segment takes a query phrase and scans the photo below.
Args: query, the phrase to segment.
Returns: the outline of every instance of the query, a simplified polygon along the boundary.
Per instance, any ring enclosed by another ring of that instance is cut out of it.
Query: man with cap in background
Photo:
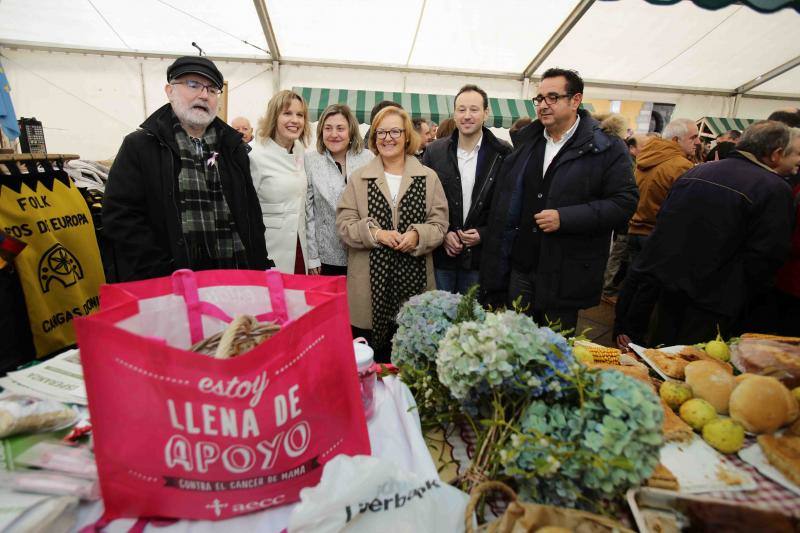
[[[103,236],[105,241],[106,273],[109,281],[128,281],[169,275],[177,269],[263,269],[273,266],[267,255],[260,205],[251,178],[247,146],[239,133],[216,117],[218,95],[222,92],[223,76],[211,60],[198,56],[185,56],[177,59],[167,70],[166,94],[169,101],[145,120],[140,129],[126,136],[110,171],[103,204]]]

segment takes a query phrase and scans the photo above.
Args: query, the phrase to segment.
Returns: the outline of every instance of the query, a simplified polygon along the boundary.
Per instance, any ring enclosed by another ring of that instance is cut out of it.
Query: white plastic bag
[[[391,531],[395,533],[464,532],[464,513],[469,498],[467,494],[443,482],[438,478],[425,479],[413,473],[402,470],[390,461],[368,456],[351,457],[340,455],[325,465],[320,483],[315,487],[303,489],[300,494],[301,499],[290,515],[288,533],[337,533],[343,531],[349,533],[370,533],[376,531]]]

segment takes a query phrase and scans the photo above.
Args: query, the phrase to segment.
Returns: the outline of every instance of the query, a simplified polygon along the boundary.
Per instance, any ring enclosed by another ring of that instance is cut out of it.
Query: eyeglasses
[[[393,128],[389,130],[384,130],[380,129],[376,130],[376,137],[379,139],[385,139],[388,133],[392,139],[396,140],[400,138],[400,136],[404,133],[404,129]]]
[[[223,91],[214,85],[212,84],[207,85],[202,83],[195,80],[189,80],[185,81],[174,81],[170,84],[175,85],[185,85],[189,91],[200,94],[202,93],[203,89],[206,89],[210,95],[220,95]]]
[[[540,106],[544,101],[549,105],[553,105],[557,103],[559,99],[564,98],[569,98],[575,95],[572,93],[567,93],[563,94],[555,94],[539,95],[531,99],[536,106]]]

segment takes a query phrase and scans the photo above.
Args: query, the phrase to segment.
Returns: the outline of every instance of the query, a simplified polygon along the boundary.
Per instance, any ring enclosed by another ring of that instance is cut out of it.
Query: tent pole
[[[143,69],[143,59],[139,61],[139,69],[141,88],[142,95],[143,115],[143,120],[146,120],[148,116],[148,110],[145,81]]]
[[[531,61],[522,73],[522,78],[528,78],[532,76],[536,70],[551,54],[560,43],[591,7],[596,0],[580,0],[580,1],[538,53]]]
[[[527,99],[529,98],[530,90],[530,79],[529,77],[525,77],[523,81],[521,92],[521,98],[523,99]]]
[[[754,88],[767,82],[779,76],[800,65],[800,56],[798,56],[759,76],[737,88],[735,91],[736,94],[743,94],[748,92]]]
[[[272,71],[273,91],[273,95],[280,91],[281,84],[280,81],[281,76],[280,69],[280,62],[275,59],[272,63]]]
[[[280,61],[281,55],[269,15],[265,0],[254,0],[254,6],[256,10],[273,62]]]
[[[734,98],[733,106],[732,111],[729,117],[730,118],[736,118],[738,114],[739,107],[741,102],[742,95],[741,93],[737,93]]]

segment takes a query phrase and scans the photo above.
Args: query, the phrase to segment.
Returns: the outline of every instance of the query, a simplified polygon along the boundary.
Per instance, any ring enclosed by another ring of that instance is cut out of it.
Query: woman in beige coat
[[[338,205],[336,223],[339,235],[348,248],[348,264],[347,283],[351,322],[355,333],[367,337],[375,351],[378,362],[388,362],[391,338],[396,328],[396,316],[401,305],[412,296],[435,288],[431,252],[441,244],[448,227],[448,208],[443,189],[435,172],[421,164],[414,156],[420,141],[406,112],[402,108],[388,107],[378,113],[370,128],[369,146],[378,156],[351,176]]]

